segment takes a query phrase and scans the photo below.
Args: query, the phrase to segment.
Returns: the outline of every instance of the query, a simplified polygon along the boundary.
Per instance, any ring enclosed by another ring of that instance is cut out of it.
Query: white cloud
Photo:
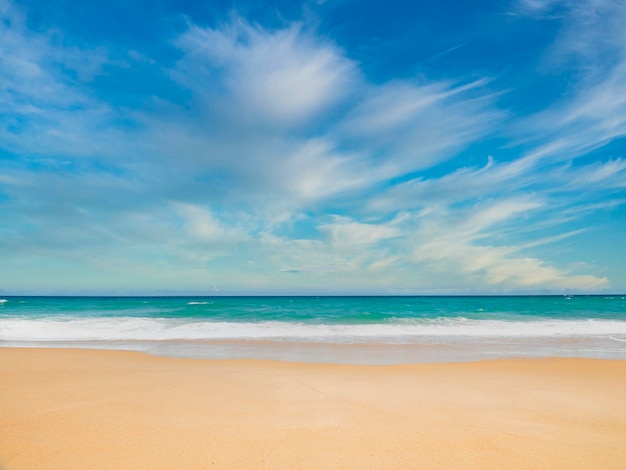
[[[480,284],[510,288],[573,289],[588,291],[608,286],[608,278],[589,275],[580,275],[557,269],[541,259],[523,255],[519,252],[528,247],[524,245],[490,245],[488,239],[493,237],[496,229],[502,230],[501,224],[515,218],[523,217],[527,212],[540,208],[540,204],[524,201],[511,200],[476,208],[460,222],[454,221],[459,214],[448,214],[447,218],[431,217],[415,237],[416,248],[413,253],[413,260],[418,263],[425,263],[430,269],[449,274],[454,277],[464,273]]]
[[[560,19],[561,27],[554,44],[549,48],[544,60],[544,67],[554,73],[566,73],[571,86],[556,103],[542,111],[517,123],[518,134],[531,141],[547,142],[546,149],[550,147],[545,156],[553,160],[567,160],[578,157],[626,135],[626,30],[623,26],[626,22],[626,3],[605,0],[586,0],[578,2],[567,1],[563,2],[523,2],[529,4],[537,4],[536,11],[548,10],[553,4],[561,6]]]
[[[190,204],[176,204],[177,213],[183,218],[183,226],[185,231],[194,239],[204,244],[228,244],[248,238],[245,232],[236,227],[229,226],[220,221],[210,209]]]
[[[382,241],[397,237],[401,234],[400,230],[396,227],[393,221],[385,224],[377,224],[357,222],[348,218],[335,216],[333,222],[320,225],[320,230],[328,235],[332,247],[343,249],[347,248],[355,250],[360,250],[367,246],[376,244]]]
[[[495,197],[522,189],[536,182],[535,169],[535,158],[531,156],[502,163],[495,162],[493,158],[489,157],[487,162],[482,168],[461,168],[437,178],[424,178],[420,177],[398,184],[375,196],[370,201],[368,207],[371,211],[380,212],[416,209],[440,203],[444,206],[487,196]]]
[[[249,24],[239,17],[217,29],[192,26],[180,37],[177,43],[187,54],[180,66],[185,73],[189,71],[196,77],[198,68],[204,68],[207,77],[220,77],[231,101],[227,106],[234,106],[238,117],[260,124],[274,123],[289,127],[298,126],[311,121],[348,94],[356,72],[354,64],[333,45],[322,41],[303,29],[302,24],[294,24],[286,29],[271,31]],[[178,75],[189,86],[196,89],[206,87],[205,92],[209,94],[213,91],[209,83],[194,83]]]
[[[436,82],[421,84],[408,81],[396,81],[366,88],[363,98],[348,114],[339,127],[338,139],[357,142],[356,147],[366,149],[371,157],[382,161],[381,171],[390,176],[396,176],[404,173],[427,168],[449,158],[466,145],[486,135],[495,121],[505,114],[493,107],[493,98],[483,91],[478,99],[470,94],[488,83],[484,79],[462,85],[446,82]]]
[[[527,130],[560,143],[549,155],[552,159],[565,160],[581,156],[614,140],[626,136],[626,47],[624,57],[619,64],[609,70],[599,79],[585,80],[574,96],[554,107],[531,118],[526,122]]]
[[[92,79],[108,60],[106,51],[98,48],[83,50],[64,47],[60,41],[56,41],[53,32],[38,33],[27,30],[25,18],[20,9],[12,3],[4,2],[0,14],[0,116],[0,146],[6,150],[22,154],[29,153],[37,155],[106,156],[119,147],[112,143],[123,137],[123,133],[115,130],[110,122],[115,116],[108,105],[92,98],[82,88],[83,83]]]
[[[367,168],[363,168],[355,155],[339,153],[332,147],[332,143],[326,139],[310,139],[294,150],[287,157],[285,164],[286,187],[297,202],[306,201],[313,201],[329,197],[341,192],[364,186],[372,183],[372,177],[376,176],[369,172]]]
[[[571,162],[565,164],[557,162],[552,164],[540,161],[556,147],[553,145],[546,151],[531,152],[526,156],[507,162],[496,162],[491,156],[485,166],[478,168],[461,168],[437,178],[417,178],[396,185],[372,197],[368,202],[368,209],[376,213],[406,210],[423,210],[436,204],[446,207],[463,202],[491,198],[499,199],[531,192],[548,200],[553,211],[562,211],[572,206],[585,207],[596,202],[588,199],[591,192],[598,194],[625,187],[626,177],[626,161],[619,159],[574,166]],[[553,197],[566,193],[570,196],[559,204]]]
[[[259,215],[281,222],[297,216],[298,212],[336,201],[343,204],[386,183],[389,179],[432,166],[489,132],[489,127],[502,113],[493,108],[493,98],[485,95],[486,79],[467,83],[396,81],[384,84],[369,84],[341,49],[299,23],[279,30],[268,30],[235,17],[231,22],[212,28],[201,28],[192,24],[176,43],[186,54],[172,74],[193,93],[199,119],[192,120],[182,113],[174,122],[147,120],[151,135],[147,140],[156,140],[155,150],[163,161],[176,159],[178,169],[188,168],[196,173],[218,174],[228,185],[214,186],[211,196],[237,200]]]
[[[514,6],[514,11],[521,14],[532,15],[543,15],[553,13],[552,11],[554,7],[567,2],[563,0],[519,0]]]
[[[626,160],[620,158],[615,160],[610,160],[604,163],[597,162],[575,168],[568,171],[563,171],[564,175],[559,175],[563,182],[565,184],[576,189],[592,189],[605,191],[614,188],[622,188],[626,187]],[[598,182],[603,185],[598,187]]]

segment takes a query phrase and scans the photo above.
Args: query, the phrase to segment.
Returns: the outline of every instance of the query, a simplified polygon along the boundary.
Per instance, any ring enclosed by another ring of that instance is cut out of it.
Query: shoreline
[[[135,351],[158,357],[215,360],[259,360],[310,363],[358,365],[383,365],[435,363],[459,363],[504,359],[529,359],[566,358],[626,360],[626,348],[622,346],[626,340],[616,338],[566,337],[528,338],[495,337],[421,338],[419,342],[379,342],[374,340],[347,342],[334,341],[251,339],[246,338],[234,339],[191,340],[185,339],[159,340],[20,341],[0,340],[0,348],[104,350],[115,351]]]
[[[1,470],[46,469],[286,468],[564,468],[621,468],[626,458],[626,364],[625,360],[556,358],[532,359],[504,359],[458,363],[378,365],[321,364],[259,360],[214,360],[158,357],[137,352],[108,350],[0,348],[0,466]]]

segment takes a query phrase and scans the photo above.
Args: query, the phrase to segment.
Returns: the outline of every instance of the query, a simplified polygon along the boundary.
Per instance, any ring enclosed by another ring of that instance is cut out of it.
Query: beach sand
[[[326,365],[246,360],[224,361],[160,358],[133,352],[85,350],[0,348],[0,468],[7,470],[36,469],[203,469],[208,468],[259,469],[474,469],[626,469],[626,361],[574,359],[502,360],[471,363],[380,366]]]

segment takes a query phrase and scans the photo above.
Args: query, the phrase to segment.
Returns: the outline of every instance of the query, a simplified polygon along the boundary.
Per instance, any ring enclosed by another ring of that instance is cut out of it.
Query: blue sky
[[[0,1],[0,294],[477,294],[626,292],[626,27],[626,3],[615,0],[527,0],[462,2],[348,1],[286,2],[113,1]]]

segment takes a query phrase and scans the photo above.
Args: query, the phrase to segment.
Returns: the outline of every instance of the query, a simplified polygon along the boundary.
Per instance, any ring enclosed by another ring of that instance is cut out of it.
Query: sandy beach
[[[202,469],[206,468],[329,469],[529,468],[562,469],[622,469],[626,460],[626,361],[576,359],[502,360],[470,363],[379,366],[326,365],[246,360],[224,361],[160,358],[133,352],[85,350],[1,348],[0,353],[0,467],[4,470],[41,469]]]

